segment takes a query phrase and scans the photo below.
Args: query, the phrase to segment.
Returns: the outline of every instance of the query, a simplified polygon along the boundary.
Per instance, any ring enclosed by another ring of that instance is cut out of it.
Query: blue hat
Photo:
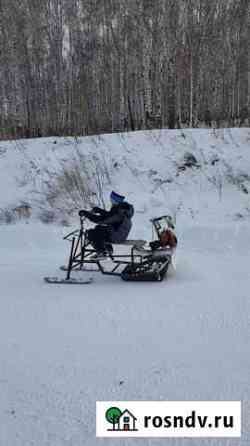
[[[113,191],[112,191],[110,195],[110,200],[113,202],[119,204],[117,203],[121,203],[125,200],[125,196],[120,195],[117,193]]]

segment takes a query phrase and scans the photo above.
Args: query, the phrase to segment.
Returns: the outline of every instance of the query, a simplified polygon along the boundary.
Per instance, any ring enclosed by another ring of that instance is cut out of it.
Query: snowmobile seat
[[[168,247],[161,248],[154,250],[150,249],[150,248],[142,246],[135,246],[135,254],[142,255],[140,256],[145,256],[152,255],[153,258],[163,257],[167,257],[172,258],[173,255],[175,251],[175,249]]]
[[[144,246],[147,242],[145,240],[137,239],[128,239],[123,242],[120,242],[116,243],[112,242],[112,244],[117,245],[134,246],[138,248],[140,248]]]

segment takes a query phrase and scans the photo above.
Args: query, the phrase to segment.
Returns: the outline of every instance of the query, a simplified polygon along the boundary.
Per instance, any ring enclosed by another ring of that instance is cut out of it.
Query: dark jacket
[[[91,221],[98,224],[104,225],[108,227],[110,231],[110,241],[114,243],[119,243],[125,241],[127,238],[132,226],[132,222],[131,220],[134,214],[134,209],[132,205],[126,202],[115,205],[113,205],[109,212],[97,207],[94,208],[92,212],[85,212],[85,216]]]

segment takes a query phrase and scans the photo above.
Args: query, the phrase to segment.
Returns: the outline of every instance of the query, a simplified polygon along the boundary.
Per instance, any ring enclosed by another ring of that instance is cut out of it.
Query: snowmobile
[[[56,277],[45,277],[44,279],[47,283],[60,284],[87,284],[93,282],[93,277],[79,279],[70,277],[73,271],[98,271],[105,275],[119,276],[125,281],[162,281],[166,275],[169,267],[172,262],[172,257],[177,244],[177,240],[173,231],[174,227],[173,219],[169,215],[165,215],[151,220],[153,231],[156,235],[156,239],[148,243],[144,240],[127,240],[116,245],[130,246],[130,252],[127,254],[119,254],[113,253],[113,246],[107,246],[108,257],[102,260],[95,258],[96,252],[88,240],[88,231],[85,227],[85,218],[80,216],[80,228],[71,232],[63,238],[71,242],[71,246],[69,258],[67,266],[60,268],[66,272],[66,277],[63,279]]]

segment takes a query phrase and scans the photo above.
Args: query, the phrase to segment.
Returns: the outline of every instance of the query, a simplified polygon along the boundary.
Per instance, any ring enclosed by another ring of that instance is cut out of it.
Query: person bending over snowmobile
[[[113,250],[111,243],[121,243],[126,240],[131,229],[132,225],[132,218],[134,214],[134,210],[133,206],[125,201],[125,197],[113,191],[110,193],[111,209],[107,211],[98,207],[94,207],[91,212],[84,210],[80,210],[79,213],[80,217],[86,217],[92,222],[98,225],[93,229],[88,230],[87,237],[90,242],[96,251],[96,257],[105,257],[109,251],[111,254]]]

